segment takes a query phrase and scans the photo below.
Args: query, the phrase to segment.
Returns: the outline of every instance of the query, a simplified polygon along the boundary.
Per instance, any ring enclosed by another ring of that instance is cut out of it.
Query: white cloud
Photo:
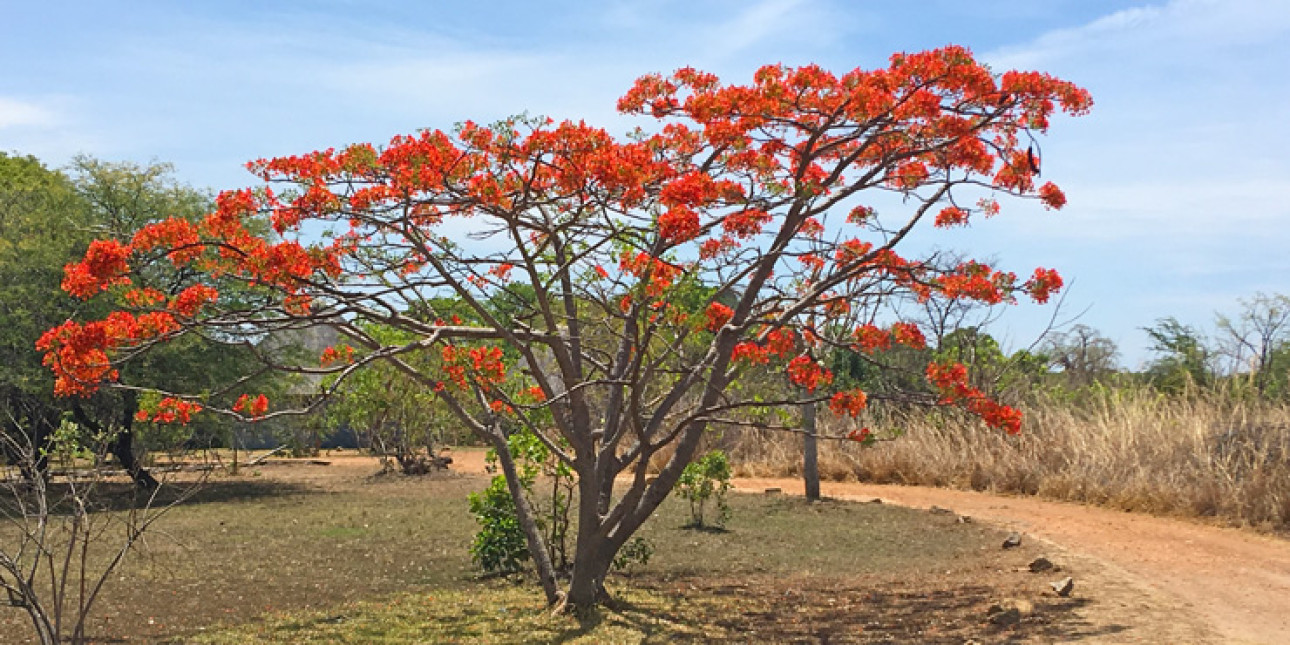
[[[58,123],[59,119],[57,114],[52,108],[28,101],[0,97],[0,129],[24,127],[49,127]]]

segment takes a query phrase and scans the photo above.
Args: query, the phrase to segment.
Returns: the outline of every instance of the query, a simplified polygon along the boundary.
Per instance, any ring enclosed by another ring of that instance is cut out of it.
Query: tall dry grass
[[[1204,392],[1168,397],[1148,389],[1107,389],[1084,392],[1079,400],[1042,397],[1026,406],[1026,424],[1022,436],[1010,437],[949,410],[920,410],[870,419],[875,430],[903,429],[902,437],[868,446],[842,441],[821,441],[820,464],[822,479],[925,485],[1032,495],[1160,514],[1216,518],[1226,523],[1278,530],[1290,529],[1290,405]],[[730,452],[737,476],[800,476],[800,435],[749,430],[728,432],[720,443]],[[836,421],[821,414],[823,432],[842,432]]]

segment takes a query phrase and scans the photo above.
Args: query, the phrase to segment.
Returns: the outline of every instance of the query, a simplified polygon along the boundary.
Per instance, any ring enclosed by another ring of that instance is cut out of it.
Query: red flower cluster
[[[859,261],[865,257],[873,248],[873,244],[855,238],[841,242],[835,252],[835,259],[838,264],[842,266],[846,266]]]
[[[71,320],[45,332],[36,343],[37,350],[44,352],[43,364],[51,368],[56,376],[55,393],[60,396],[75,395],[89,396],[102,382],[116,380],[118,373],[111,365],[109,354],[118,349],[138,342],[163,336],[178,330],[179,326],[169,312],[149,312],[136,316],[127,312],[113,312],[105,320],[81,324]]]
[[[354,348],[348,345],[341,345],[339,346],[331,346],[324,349],[320,357],[320,363],[322,367],[327,367],[334,364],[341,363],[349,364],[353,362]]]
[[[661,238],[672,244],[680,244],[695,238],[700,234],[701,228],[698,213],[686,206],[679,205],[671,208],[659,217],[659,233]]]
[[[990,426],[1003,429],[1012,436],[1021,432],[1022,415],[1019,410],[993,401],[968,383],[968,375],[966,367],[959,363],[949,364],[932,363],[928,365],[926,373],[929,380],[940,391],[942,403],[960,405],[983,420]]]
[[[993,270],[987,265],[972,261],[959,265],[954,271],[939,278],[935,281],[941,293],[950,299],[969,299],[991,304],[997,304],[1009,299],[1017,277],[1012,273]]]
[[[198,225],[181,218],[173,217],[162,221],[149,224],[140,229],[132,238],[131,245],[135,251],[144,252],[157,248],[163,248],[167,255],[176,266],[192,261],[204,253],[204,245]]]
[[[887,331],[870,324],[858,326],[852,333],[855,340],[855,346],[861,351],[868,353],[889,349],[891,345],[891,335]]]
[[[1052,294],[1060,290],[1063,285],[1063,278],[1054,270],[1041,268],[1037,268],[1031,279],[1027,281],[1023,287],[1034,300],[1039,303],[1046,303],[1050,298]]]
[[[777,328],[764,333],[764,344],[748,341],[738,343],[734,348],[732,354],[732,360],[739,362],[746,362],[752,364],[767,364],[772,356],[783,358],[796,350],[796,338],[793,330],[786,328]]]
[[[489,273],[495,276],[499,279],[503,281],[507,280],[511,271],[514,269],[514,265],[509,263],[502,263],[492,267],[489,271]]]
[[[499,347],[473,347],[464,350],[453,345],[445,345],[441,351],[443,368],[453,382],[460,388],[465,389],[471,380],[478,385],[487,388],[497,385],[505,379],[505,365],[502,360],[504,351]]]
[[[809,392],[813,392],[817,388],[831,384],[833,380],[832,372],[807,355],[803,354],[794,358],[787,366],[787,372],[790,382],[804,388]]]
[[[64,291],[76,297],[84,299],[118,284],[127,284],[131,281],[127,276],[129,269],[128,259],[132,252],[131,247],[116,240],[94,240],[90,245],[83,260],[79,263],[69,264],[64,267],[64,279],[61,286]]]
[[[706,321],[705,328],[709,331],[714,333],[718,331],[733,318],[734,312],[730,307],[717,302],[712,302],[708,307],[705,313],[706,317]]]
[[[939,212],[935,220],[935,226],[944,228],[953,226],[966,224],[968,221],[968,212],[955,206],[951,206],[943,209]]]
[[[263,393],[253,398],[248,394],[242,394],[235,403],[232,409],[236,412],[242,412],[254,419],[262,418],[267,413],[269,402],[267,398]]]
[[[889,329],[883,329],[871,324],[860,325],[853,332],[856,349],[868,353],[889,349],[893,344],[906,346],[918,349],[925,347],[925,339],[920,329],[914,323],[898,322],[891,325]]]
[[[867,396],[865,392],[859,389],[854,390],[838,392],[834,394],[830,400],[829,405],[830,410],[835,414],[840,416],[845,414],[854,417],[858,416],[867,406]]]
[[[159,401],[155,409],[151,410],[141,407],[135,415],[136,421],[159,423],[173,423],[177,421],[182,424],[186,424],[190,422],[192,416],[203,409],[200,404],[171,397],[167,397]]]
[[[1051,182],[1047,182],[1038,189],[1038,195],[1046,208],[1054,210],[1062,208],[1066,203],[1066,198],[1063,192],[1055,185]]]
[[[864,427],[858,430],[852,430],[847,433],[847,439],[862,443],[868,441],[872,436],[872,432],[869,427]]]
[[[665,291],[681,273],[681,269],[673,265],[653,257],[646,253],[642,252],[633,255],[626,252],[620,260],[620,269],[638,278],[648,280],[645,290],[645,294],[650,297],[657,297]]]
[[[177,295],[170,304],[170,310],[183,318],[193,318],[204,305],[217,301],[219,291],[206,285],[195,285],[187,288]]]
[[[759,234],[764,226],[772,220],[772,216],[763,210],[750,208],[727,215],[722,221],[722,228],[727,233],[741,239],[747,239]]]

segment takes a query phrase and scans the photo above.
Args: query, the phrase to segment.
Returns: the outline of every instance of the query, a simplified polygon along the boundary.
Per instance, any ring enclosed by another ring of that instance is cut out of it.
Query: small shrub
[[[647,565],[654,552],[653,544],[641,536],[636,536],[630,541],[623,545],[612,561],[612,568],[616,571],[624,571],[634,564]]]
[[[730,515],[730,508],[726,500],[726,496],[731,487],[731,469],[727,455],[723,451],[715,450],[708,453],[701,458],[687,465],[678,481],[676,489],[681,496],[689,502],[692,519],[690,526],[697,528],[708,526],[705,515],[708,501],[714,501],[717,511],[717,517],[714,525],[718,527],[724,526]]]
[[[488,573],[512,573],[520,570],[522,562],[529,557],[526,540],[516,515],[514,503],[504,477],[495,476],[486,490],[469,494],[469,509],[480,525],[470,549],[473,560]]]
[[[523,430],[508,437],[509,451],[515,457],[521,486],[535,516],[553,566],[564,573],[570,566],[568,545],[575,478],[572,469],[557,459],[534,434]],[[504,476],[496,475],[486,490],[469,495],[470,511],[481,526],[470,549],[473,558],[487,573],[510,573],[520,571],[521,563],[529,557],[526,537],[516,515],[516,509]],[[534,493],[539,474],[551,485],[550,498],[546,504]],[[496,461],[496,455],[490,452],[488,459],[491,468]]]

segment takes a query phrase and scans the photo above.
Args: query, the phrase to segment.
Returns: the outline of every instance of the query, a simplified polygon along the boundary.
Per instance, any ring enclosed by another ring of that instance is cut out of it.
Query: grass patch
[[[786,496],[731,495],[733,513],[724,533],[686,530],[690,510],[683,500],[669,499],[641,532],[657,547],[651,563],[610,579],[609,586],[618,601],[584,624],[564,616],[550,617],[535,584],[481,578],[466,552],[476,527],[466,508],[466,493],[486,486],[485,477],[446,474],[427,478],[373,477],[375,460],[361,460],[362,466],[265,466],[261,478],[215,481],[200,502],[178,507],[150,539],[146,552],[128,561],[92,618],[90,634],[96,641],[350,643],[485,642],[819,642],[1007,642],[1015,638],[1066,639],[1087,630],[1071,614],[1083,601],[1040,597],[1044,582],[1019,569],[1037,553],[1030,545],[1002,552],[1000,532],[950,517],[884,505],[828,501],[813,504]],[[1031,598],[1037,609],[1017,626],[1002,629],[985,622],[986,608],[1003,598]],[[19,612],[0,609],[0,643],[20,642],[27,629]]]

